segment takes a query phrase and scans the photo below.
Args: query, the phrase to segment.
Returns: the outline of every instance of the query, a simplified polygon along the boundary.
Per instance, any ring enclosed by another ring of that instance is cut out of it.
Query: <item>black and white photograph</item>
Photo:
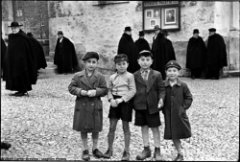
[[[239,161],[239,149],[240,55],[239,40],[240,30],[239,1],[63,1],[7,0],[1,2],[1,139],[1,161]]]

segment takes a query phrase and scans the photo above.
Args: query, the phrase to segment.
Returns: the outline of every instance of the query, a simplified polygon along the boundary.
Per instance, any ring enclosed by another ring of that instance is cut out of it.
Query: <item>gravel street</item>
[[[29,97],[15,97],[9,96],[12,92],[5,90],[5,82],[1,81],[1,141],[11,142],[12,146],[8,151],[1,150],[1,159],[13,158],[12,160],[20,158],[36,158],[40,159],[49,158],[65,158],[68,160],[81,160],[81,146],[80,133],[72,130],[73,114],[74,111],[75,97],[70,94],[67,88],[72,78],[73,74],[67,75],[55,75],[51,77],[43,77],[38,80],[37,84],[33,86],[33,90],[29,92]],[[189,139],[183,141],[185,160],[190,161],[214,160],[235,161],[239,158],[239,77],[234,78],[223,78],[219,80],[209,80],[184,78],[180,78],[187,83],[193,95],[193,103],[187,112],[191,124],[193,136]],[[135,160],[136,155],[143,149],[140,127],[134,126],[134,118],[130,125],[131,133],[131,160]],[[103,113],[104,115],[103,130],[100,134],[99,143],[99,149],[104,153],[107,148],[107,135],[109,127],[109,119],[107,118],[109,107],[106,97],[102,98],[104,104]],[[163,124],[160,128],[161,136],[161,153],[164,160],[170,161],[175,158],[176,154],[171,141],[163,140],[164,118],[161,112],[161,120]],[[111,160],[121,160],[122,154],[124,147],[124,141],[121,121],[119,121],[114,144],[114,156]],[[89,135],[89,150],[92,155],[91,147],[92,143]],[[151,149],[154,150],[153,141],[151,132]],[[91,155],[91,160],[95,160]],[[99,159],[105,161],[107,159]]]

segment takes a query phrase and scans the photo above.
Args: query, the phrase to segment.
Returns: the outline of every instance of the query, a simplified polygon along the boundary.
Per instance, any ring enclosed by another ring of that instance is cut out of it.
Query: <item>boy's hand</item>
[[[111,99],[110,104],[112,107],[117,107],[118,105],[116,101],[117,100]]]
[[[81,95],[83,96],[87,96],[88,94],[88,92],[84,90],[81,90]]]
[[[89,90],[87,93],[88,96],[90,97],[94,97],[96,94],[96,90]]]
[[[117,103],[118,104],[122,103],[124,100],[121,98],[119,98],[115,100]]]
[[[160,109],[164,106],[162,98],[161,98],[158,103],[158,108]]]

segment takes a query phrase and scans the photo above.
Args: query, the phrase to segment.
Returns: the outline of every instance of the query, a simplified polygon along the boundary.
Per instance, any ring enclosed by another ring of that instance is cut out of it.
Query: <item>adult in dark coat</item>
[[[37,66],[37,70],[41,69],[39,68],[43,68],[43,69],[47,67],[47,65],[45,57],[43,48],[41,44],[34,38],[32,33],[28,32],[30,33],[27,33],[27,35],[31,41],[32,46],[35,57],[36,55],[35,59],[36,57]]]
[[[138,70],[139,68],[139,66],[137,62],[138,50],[132,38],[131,33],[131,28],[126,26],[123,34],[119,42],[118,47],[117,54],[126,54],[128,56],[129,60],[129,64],[128,71],[132,73]]]
[[[144,37],[144,33],[145,32],[141,31],[139,33],[139,39],[135,41],[135,45],[136,45],[138,49],[138,53],[142,51],[142,50],[146,50],[150,51],[150,47],[148,42]]]
[[[9,34],[8,43],[8,49],[6,55],[6,89],[13,91],[18,91],[12,95],[17,96],[24,96],[27,92],[28,91],[32,90],[32,84],[36,84],[37,78],[37,72],[35,59],[33,53],[33,51],[29,38],[23,34],[19,32],[19,27],[20,25],[16,22],[12,22],[10,28],[11,26],[13,34]]]
[[[5,59],[7,48],[5,43],[2,37],[1,38],[1,76],[3,79],[4,81],[5,79],[5,73],[4,75],[5,71]]]
[[[61,74],[62,73],[70,73],[75,72],[79,70],[79,65],[75,49],[74,44],[67,38],[63,36],[63,32],[59,30],[58,34],[58,38],[55,50],[54,60],[54,64],[57,65],[57,73]]]
[[[160,32],[159,33],[153,43],[152,50],[154,59],[153,68],[154,69],[161,72],[162,76],[162,77],[164,80],[166,79],[165,66],[168,61],[172,60],[176,60],[174,49],[171,41],[165,37],[168,35],[167,31],[162,30],[164,31]]]
[[[225,66],[227,66],[227,57],[226,46],[223,37],[219,34],[216,33],[216,29],[215,28],[211,28],[210,30],[209,28],[209,36],[207,42],[207,73],[206,77],[212,79],[219,79],[219,74],[221,69]]]
[[[193,35],[189,40],[187,47],[186,62],[186,68],[189,68],[191,71],[191,76],[194,80],[194,78],[199,78],[201,75],[204,69],[205,65],[206,51],[206,47],[204,42],[202,38],[202,37],[199,36],[199,30],[194,28]]]

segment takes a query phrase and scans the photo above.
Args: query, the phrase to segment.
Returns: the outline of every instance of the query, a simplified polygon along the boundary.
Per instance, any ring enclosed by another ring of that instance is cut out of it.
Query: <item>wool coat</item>
[[[69,86],[68,85],[68,89],[71,94],[76,96],[74,115],[73,124],[73,129],[77,131],[86,132],[99,132],[102,130],[103,120],[102,102],[100,98],[106,95],[108,91],[107,86],[105,79],[105,77],[100,73],[96,71],[93,73],[91,77],[88,77],[85,70],[82,71],[77,73],[76,73],[73,78]],[[82,96],[81,94],[81,90],[91,90],[93,89],[97,90],[96,91],[96,96],[94,97]]]
[[[1,38],[1,76],[3,79],[4,81],[5,79],[5,73],[4,75],[5,71],[5,59],[7,48],[5,43],[2,37]]]
[[[74,45],[68,38],[64,37],[63,38],[62,42],[61,43],[59,38],[57,41],[57,42],[55,50],[54,60],[54,64],[57,65],[57,73],[70,73],[75,72],[79,70],[79,65],[75,49]]]
[[[36,84],[37,78],[37,69],[35,56],[33,53],[33,49],[31,45],[31,43],[28,37],[24,33],[20,32],[19,32],[15,34],[9,34],[8,42],[8,46],[6,56],[6,62],[5,66],[6,68],[5,72],[6,76],[6,89],[14,91],[28,91],[32,90],[31,84]]]
[[[162,98],[164,101],[165,95],[165,91],[164,84],[162,78],[161,73],[157,71],[151,69],[149,73],[148,80],[147,82],[143,80],[143,79],[139,70],[134,73],[134,77],[136,86],[136,93],[133,99],[133,105],[135,110],[148,110],[149,114],[153,114],[159,111],[158,106],[159,99]]]
[[[186,110],[191,106],[193,98],[191,93],[186,83],[183,82],[179,80],[177,82],[172,88],[167,80],[166,79],[165,84],[166,94],[164,102],[164,106],[162,110],[165,120],[165,124],[164,139],[179,139],[191,137],[191,129],[189,119],[186,113]]]
[[[117,54],[126,54],[128,56],[129,62],[128,71],[131,73],[133,73],[139,69],[139,66],[137,62],[138,52],[138,50],[131,36],[125,33],[124,33],[121,38],[119,42],[118,47]]]
[[[154,41],[152,45],[152,51],[154,60],[153,65],[153,69],[158,71],[161,72],[163,78],[165,81],[166,76],[165,71],[165,66],[168,61],[172,60],[176,60],[174,49],[172,43],[169,39],[165,38],[163,34],[161,33],[159,33]]]

